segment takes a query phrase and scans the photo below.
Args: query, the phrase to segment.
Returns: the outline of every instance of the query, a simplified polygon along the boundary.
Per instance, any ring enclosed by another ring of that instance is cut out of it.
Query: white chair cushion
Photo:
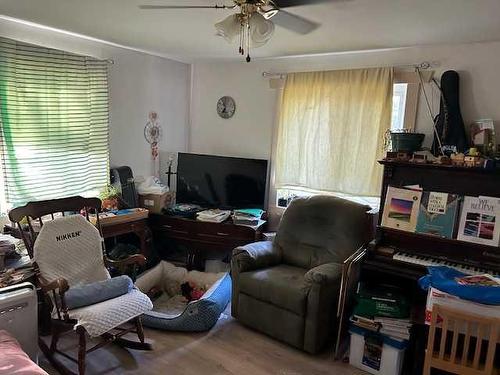
[[[68,311],[70,318],[78,320],[76,327],[80,325],[84,327],[91,337],[96,337],[148,311],[152,310],[153,305],[148,296],[136,289],[124,295],[92,305]]]
[[[109,279],[110,275],[104,265],[102,249],[101,237],[96,227],[80,215],[73,215],[45,222],[34,244],[34,259],[37,263],[42,276],[50,282],[61,277],[66,279],[71,287]]]

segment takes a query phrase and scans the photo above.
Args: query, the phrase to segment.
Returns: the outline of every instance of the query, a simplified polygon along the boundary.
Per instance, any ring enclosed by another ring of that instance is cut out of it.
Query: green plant
[[[102,200],[112,199],[117,198],[120,196],[120,193],[116,187],[112,185],[108,184],[107,184],[99,194],[99,198]]]

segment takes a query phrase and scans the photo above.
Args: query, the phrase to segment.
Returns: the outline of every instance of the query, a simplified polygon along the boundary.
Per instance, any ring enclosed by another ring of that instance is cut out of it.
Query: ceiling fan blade
[[[140,10],[141,9],[150,9],[148,10],[155,9],[231,9],[234,7],[232,6],[218,5],[208,6],[202,5],[196,6],[178,6],[156,5],[139,5]]]
[[[277,25],[299,34],[305,35],[313,31],[318,28],[320,24],[309,20],[305,18],[298,16],[283,10],[280,10],[276,15],[271,18],[272,22]]]
[[[274,3],[280,8],[294,7],[297,6],[308,5],[324,3],[338,1],[340,0],[274,0]]]

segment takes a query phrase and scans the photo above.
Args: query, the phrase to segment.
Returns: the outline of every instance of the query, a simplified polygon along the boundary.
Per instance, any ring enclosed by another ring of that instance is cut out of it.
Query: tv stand
[[[222,223],[216,223],[204,222],[189,218],[159,214],[151,214],[149,218],[154,240],[155,246],[160,257],[168,260],[170,255],[175,252],[180,250],[185,256],[185,264],[188,269],[204,269],[204,260],[207,254],[216,254],[218,258],[223,259],[229,256],[235,247],[262,240],[262,233],[265,228],[265,223],[254,230],[254,228],[233,224],[230,219]]]

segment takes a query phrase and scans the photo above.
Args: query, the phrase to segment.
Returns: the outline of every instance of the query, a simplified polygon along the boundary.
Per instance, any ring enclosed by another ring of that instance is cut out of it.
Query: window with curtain
[[[13,206],[22,205],[29,201],[49,199],[79,195],[96,195],[108,181],[109,166],[107,62],[93,58],[0,38],[0,132],[4,203]]]
[[[275,175],[275,187],[279,189],[300,188],[318,191],[370,197],[379,196],[382,170],[376,161],[383,156],[383,135],[391,126],[393,86],[393,68],[388,68],[365,69],[301,73],[297,73],[288,75],[282,98],[277,136]]]

